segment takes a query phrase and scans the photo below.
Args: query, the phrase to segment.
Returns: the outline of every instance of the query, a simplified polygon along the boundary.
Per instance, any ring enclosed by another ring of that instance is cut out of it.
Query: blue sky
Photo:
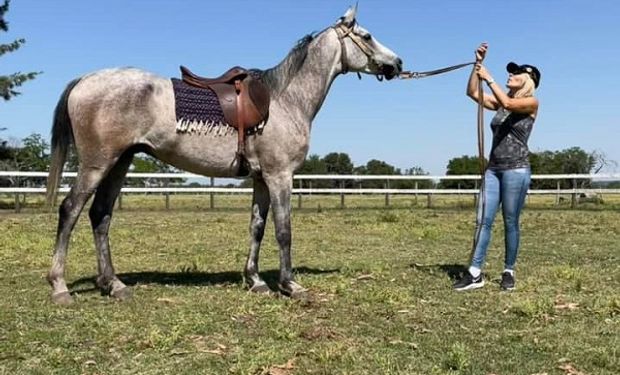
[[[44,71],[37,79],[24,85],[21,96],[0,104],[0,127],[8,127],[1,137],[22,138],[34,132],[49,136],[53,109],[66,83],[77,76],[106,67],[135,66],[168,77],[178,76],[178,65],[183,64],[207,75],[215,75],[234,65],[256,68],[268,68],[278,63],[303,35],[326,28],[344,13],[353,0],[194,1],[146,0],[68,1],[13,0],[7,18],[10,23],[9,33],[0,33],[0,44],[22,37],[28,41],[19,51],[0,57],[0,73]],[[504,67],[509,60],[539,66],[542,73],[541,85],[537,94],[541,104],[538,118],[529,144],[533,151],[562,149],[574,146],[605,153],[608,158],[620,162],[618,101],[620,85],[620,2],[613,0],[580,1],[574,0],[515,1],[457,0],[378,1],[360,0],[357,20],[403,59],[407,70],[428,70],[472,60],[474,50],[482,40],[490,44],[486,64],[497,82],[505,82],[507,76]],[[476,106],[463,92],[470,71],[466,69],[427,79],[383,82],[366,75],[360,82],[354,74],[338,77],[313,125],[310,153],[347,152],[357,166],[375,157],[403,169],[418,166],[435,175],[444,174],[447,163],[453,157],[476,154]],[[487,150],[490,146],[490,131],[487,126]],[[487,125],[492,114],[487,112]]]

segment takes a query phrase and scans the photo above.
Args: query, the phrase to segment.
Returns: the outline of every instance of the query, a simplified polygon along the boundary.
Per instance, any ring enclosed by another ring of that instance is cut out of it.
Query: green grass
[[[571,367],[587,375],[620,373],[620,212],[608,204],[575,211],[541,201],[532,201],[522,216],[522,246],[517,273],[517,290],[511,293],[499,292],[498,280],[503,261],[503,230],[499,216],[484,272],[490,281],[482,290],[460,293],[451,291],[452,276],[461,270],[469,254],[474,221],[470,198],[449,201],[438,197],[435,210],[425,209],[426,199],[392,198],[392,209],[383,209],[384,197],[346,197],[347,210],[339,210],[339,197],[304,197],[303,209],[293,211],[293,259],[297,280],[311,291],[308,299],[297,300],[247,293],[240,278],[248,247],[249,196],[217,196],[215,210],[208,210],[209,198],[172,197],[173,210],[164,211],[162,197],[126,196],[123,211],[116,211],[111,232],[112,255],[119,277],[133,287],[134,299],[123,303],[102,296],[92,287],[97,265],[87,215],[83,215],[71,240],[67,277],[76,302],[68,308],[50,304],[49,289],[44,278],[50,263],[57,215],[38,212],[34,207],[21,214],[0,212],[0,374],[415,374],[570,374]],[[273,283],[277,278],[278,258],[271,220],[265,236],[260,264],[263,275]]]

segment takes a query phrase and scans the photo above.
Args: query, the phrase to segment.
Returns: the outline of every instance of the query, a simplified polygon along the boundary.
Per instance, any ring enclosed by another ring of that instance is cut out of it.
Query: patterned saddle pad
[[[175,99],[175,107],[177,126],[176,125],[177,132],[190,133],[199,133],[208,132],[212,130],[222,130],[226,132],[233,130],[226,122],[225,118],[218,99],[214,91],[210,89],[199,88],[188,84],[179,79],[171,78]]]

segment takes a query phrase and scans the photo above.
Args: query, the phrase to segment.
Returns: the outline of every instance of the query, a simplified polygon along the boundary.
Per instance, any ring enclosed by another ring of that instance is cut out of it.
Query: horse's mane
[[[290,81],[303,65],[306,59],[309,45],[315,38],[315,33],[311,33],[300,39],[282,62],[272,68],[262,71],[261,77],[263,81],[269,88],[271,92],[272,98],[277,97],[288,85]]]

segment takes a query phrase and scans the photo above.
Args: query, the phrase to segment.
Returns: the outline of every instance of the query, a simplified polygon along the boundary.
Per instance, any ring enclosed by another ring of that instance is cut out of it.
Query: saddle
[[[245,152],[245,135],[247,130],[261,124],[267,120],[269,112],[270,97],[269,90],[261,80],[252,76],[249,71],[239,66],[233,67],[217,78],[207,78],[198,76],[185,67],[181,65],[182,80],[186,83],[193,86],[212,90],[217,96],[226,121],[231,126],[238,130],[238,145],[237,154],[242,157]]]

